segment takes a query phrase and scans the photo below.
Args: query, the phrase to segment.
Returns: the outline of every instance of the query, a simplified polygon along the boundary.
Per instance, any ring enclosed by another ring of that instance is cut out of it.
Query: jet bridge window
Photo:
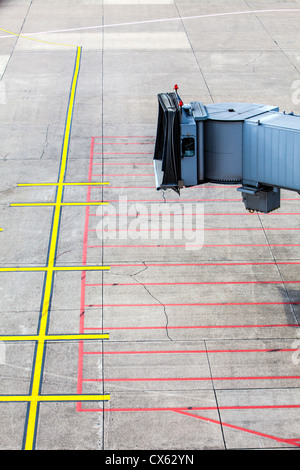
[[[182,157],[193,157],[195,154],[195,139],[191,137],[186,137],[182,139]]]

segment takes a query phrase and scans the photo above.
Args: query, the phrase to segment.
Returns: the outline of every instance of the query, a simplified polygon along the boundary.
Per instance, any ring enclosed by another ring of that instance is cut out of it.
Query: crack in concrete
[[[247,63],[246,66],[252,67],[252,70],[255,74],[255,65],[254,65],[257,60],[262,56],[262,52],[259,53],[261,54],[259,54],[252,60]]]
[[[157,302],[163,307],[163,311],[165,316],[166,322],[166,326],[165,326],[167,338],[171,341],[173,341],[169,334],[168,328],[168,324],[169,320],[168,315],[166,310],[166,306],[156,297],[155,297],[145,285],[134,276],[136,276],[142,272],[148,269],[148,266],[146,266],[146,262],[142,261],[145,267],[140,270],[136,273],[132,274],[130,274],[130,277],[136,281],[139,284],[144,287],[144,288],[149,295]]]
[[[46,129],[45,140],[45,141],[42,152],[40,158],[41,159],[43,158],[45,151],[47,148],[49,144],[48,137],[50,125],[49,123]]]

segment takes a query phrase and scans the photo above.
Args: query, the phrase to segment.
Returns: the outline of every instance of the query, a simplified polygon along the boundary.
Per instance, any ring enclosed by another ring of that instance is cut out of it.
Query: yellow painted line
[[[16,36],[20,38],[29,40],[41,43],[50,44],[66,47],[77,47],[76,45],[57,43],[55,42],[42,40],[26,36],[1,28],[0,27],[0,31],[2,31],[14,36]]]
[[[51,203],[11,203],[10,206],[13,207],[35,207],[50,206],[54,206],[58,207],[63,206],[84,206],[103,205],[107,205],[110,203],[106,202],[76,202],[72,203],[55,202]],[[64,186],[62,185],[58,185],[58,187]]]
[[[110,395],[97,395],[93,394],[91,395],[39,395],[35,397],[31,395],[12,395],[0,396],[0,402],[31,402],[32,405],[34,402],[36,406],[38,402],[60,402],[67,401],[71,402],[88,401],[110,401]]]
[[[56,271],[87,271],[106,270],[110,270],[110,266],[104,266],[100,265],[102,266],[77,266],[71,267],[73,266],[67,267],[66,266],[60,267],[54,267],[53,270]]]
[[[56,198],[51,231],[47,266],[48,268],[46,275],[39,328],[39,336],[42,340],[46,336],[49,313],[49,308],[52,296],[53,276],[58,239],[62,200],[63,200],[63,186],[66,170],[71,130],[73,111],[80,66],[81,52],[81,46],[76,50],[76,56],[67,112],[59,174]],[[29,410],[26,424],[24,440],[24,450],[32,450],[34,447],[38,413],[38,405],[42,374],[45,350],[45,345],[44,341],[38,341],[35,354],[35,359],[33,369],[31,391]]]
[[[88,186],[105,185],[109,185],[109,182],[81,182],[75,183],[77,182],[73,183],[63,183],[63,186]],[[19,187],[26,187],[45,186],[57,186],[60,184],[58,183],[20,183],[16,185]]]
[[[55,266],[53,268],[45,267],[14,267],[0,268],[0,272],[46,272],[50,270],[53,271],[95,271],[110,270],[110,266],[71,266],[67,267],[65,266],[61,267]]]
[[[78,340],[90,340],[109,339],[109,334],[104,333],[102,334],[98,334],[75,334],[53,335],[45,335],[43,338],[39,335],[4,335],[0,336],[0,341],[38,341],[42,342],[47,341],[55,341]]]

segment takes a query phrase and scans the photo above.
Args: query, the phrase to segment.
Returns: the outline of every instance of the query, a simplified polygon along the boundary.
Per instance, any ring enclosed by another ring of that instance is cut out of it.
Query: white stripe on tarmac
[[[101,29],[114,28],[126,26],[130,26],[144,24],[158,23],[176,21],[191,20],[216,17],[220,17],[238,15],[254,14],[267,13],[280,13],[289,12],[300,13],[300,8],[298,9],[283,9],[261,10],[252,10],[232,12],[216,13],[182,17],[166,18],[160,19],[146,20],[131,22],[119,23],[104,25],[90,26],[48,31],[29,33],[24,33],[24,36],[31,36],[47,34],[80,31],[84,31],[96,29]],[[0,39],[8,38],[12,35],[0,35]]]

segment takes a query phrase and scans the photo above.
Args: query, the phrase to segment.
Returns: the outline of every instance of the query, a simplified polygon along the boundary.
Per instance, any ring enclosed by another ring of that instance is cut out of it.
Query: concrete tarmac
[[[288,1],[224,0],[200,2],[195,0],[0,0],[0,261],[0,449],[75,450],[175,450],[297,449],[300,445],[299,407],[300,351],[299,321],[300,317],[300,195],[282,190],[281,209],[269,214],[247,213],[235,185],[208,184],[182,190],[180,197],[173,191],[157,192],[152,162],[157,122],[157,93],[172,91],[176,82],[183,102],[246,102],[280,106],[280,110],[300,114],[300,0]]]

